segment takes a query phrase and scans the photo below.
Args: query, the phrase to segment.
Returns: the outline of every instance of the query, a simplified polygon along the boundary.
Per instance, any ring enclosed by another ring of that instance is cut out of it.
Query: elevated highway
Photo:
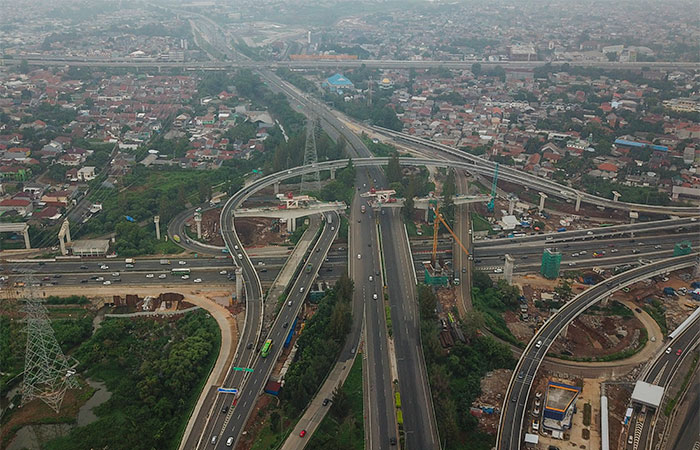
[[[504,398],[496,445],[499,450],[519,450],[522,439],[521,435],[525,418],[526,407],[532,383],[539,368],[549,348],[562,330],[585,310],[605,297],[622,288],[656,275],[693,266],[699,263],[700,252],[688,255],[667,259],[651,264],[642,266],[605,280],[577,296],[549,318],[532,339],[522,354],[514,371]]]
[[[528,189],[541,192],[571,201],[588,203],[594,205],[619,210],[679,216],[698,216],[699,206],[668,206],[639,204],[620,201],[597,196],[503,165],[499,165],[499,179],[524,186]],[[391,138],[430,149],[435,157],[449,157],[452,166],[461,162],[471,163],[473,172],[487,175],[492,177],[496,166],[495,162],[429,140],[416,137],[408,134],[379,127],[372,127],[372,129]],[[467,168],[459,165],[460,168]]]
[[[556,66],[566,64],[572,66],[624,70],[640,69],[646,67],[654,69],[681,69],[696,70],[700,68],[700,64],[693,62],[635,62],[581,61],[493,61],[395,60],[341,60],[337,61],[317,60],[293,61],[255,61],[247,59],[235,53],[236,59],[229,61],[194,61],[180,62],[161,60],[154,58],[92,58],[72,56],[59,57],[55,56],[44,57],[40,55],[21,55],[14,59],[0,59],[0,65],[16,65],[26,59],[30,65],[45,66],[135,67],[178,68],[189,70],[225,70],[238,68],[259,69],[293,68],[298,69],[333,69],[365,67],[383,69],[416,69],[443,68],[459,70],[469,70],[474,63],[479,63],[482,67],[531,68],[543,66],[549,63]]]

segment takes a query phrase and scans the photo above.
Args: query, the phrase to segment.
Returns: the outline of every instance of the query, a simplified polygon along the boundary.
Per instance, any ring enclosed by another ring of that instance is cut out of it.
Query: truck
[[[567,231],[566,227],[561,227],[556,230],[558,232],[563,232]]]
[[[132,258],[126,258],[125,261],[126,264],[132,264],[134,263],[134,259]]]
[[[363,215],[366,211],[366,207],[365,205],[361,205],[361,213],[363,213]]]
[[[331,224],[333,221],[333,216],[332,214],[328,214],[327,217],[327,223]]]
[[[665,287],[663,290],[664,295],[669,296],[675,296],[677,295],[675,291],[672,287]]]
[[[160,262],[161,265],[170,265],[170,260],[166,259],[161,259]]]

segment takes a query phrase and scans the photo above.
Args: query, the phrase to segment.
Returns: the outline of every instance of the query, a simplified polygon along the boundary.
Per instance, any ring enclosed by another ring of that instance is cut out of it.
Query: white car
[[[378,298],[378,294],[377,293],[373,293],[372,299],[373,298],[375,300],[379,299]]]
[[[120,274],[119,272],[115,272],[111,274],[113,277],[117,277],[121,275]]]
[[[146,277],[147,278],[154,278],[154,274],[146,274],[145,278]]]
[[[187,263],[186,261],[182,261],[182,260],[177,263],[180,265],[186,265]]]
[[[227,275],[227,271],[226,270],[222,270],[218,273],[221,275]]]
[[[494,273],[498,274],[503,273],[503,269],[501,268],[496,268],[495,270],[494,268]]]
[[[665,352],[666,354],[670,354],[672,350],[672,348],[670,347],[668,347]]]
[[[361,259],[361,254],[357,254],[357,259]]]
[[[532,427],[533,431],[538,431],[539,429],[539,422],[538,420],[534,420],[532,424]]]
[[[371,274],[368,279],[369,279],[370,283],[371,282],[373,281],[373,277]]]
[[[103,264],[99,267],[103,270],[108,270],[109,268],[109,266],[105,264]]]
[[[165,274],[161,274],[157,277],[160,279],[165,279],[167,275]]]
[[[258,266],[265,266],[265,263],[262,261],[258,261]]]
[[[111,281],[109,280],[107,280],[103,282],[103,285],[111,285]]]
[[[99,277],[95,279],[99,282],[104,281],[104,277]]]
[[[181,279],[186,280],[190,278],[190,276],[186,274],[184,275],[183,276],[182,274]]]
[[[539,349],[542,345],[542,341],[540,340],[538,340],[535,346],[535,347]]]
[[[242,254],[241,253],[237,253],[239,254],[237,255],[239,259],[242,259]]]
[[[193,280],[195,284],[196,283],[200,283],[202,282],[201,278],[197,278]]]

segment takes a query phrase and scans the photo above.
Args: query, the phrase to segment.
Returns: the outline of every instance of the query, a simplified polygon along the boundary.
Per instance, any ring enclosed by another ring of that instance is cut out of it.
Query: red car
[[[299,435],[300,437],[304,437],[306,434],[306,430],[301,430],[300,434]]]
[[[682,353],[682,349],[678,349],[676,353],[677,356],[680,356]]]

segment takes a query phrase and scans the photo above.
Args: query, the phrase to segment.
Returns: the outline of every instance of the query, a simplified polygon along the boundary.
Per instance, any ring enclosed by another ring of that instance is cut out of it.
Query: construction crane
[[[488,204],[487,203],[487,208],[489,212],[493,212],[495,205],[495,201],[497,193],[497,183],[499,167],[499,163],[496,163],[494,171],[493,182],[492,181],[491,195],[490,193],[491,198]]]
[[[459,245],[465,254],[469,257],[470,253],[465,247],[447,223],[442,216],[439,211],[439,205],[436,205],[434,212],[435,217],[434,222],[433,244],[432,255],[432,263],[435,268],[437,251],[438,235],[440,223],[442,223],[451,235]]]

